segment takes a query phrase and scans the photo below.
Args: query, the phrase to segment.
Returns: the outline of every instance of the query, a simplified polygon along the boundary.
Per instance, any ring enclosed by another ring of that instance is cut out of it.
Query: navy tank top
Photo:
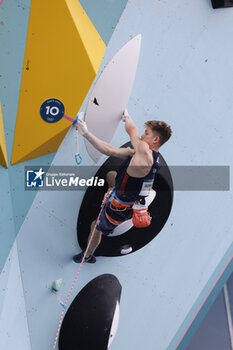
[[[116,178],[115,191],[118,198],[123,201],[128,202],[138,201],[148,196],[151,189],[153,185],[155,174],[161,167],[159,157],[159,153],[155,151],[152,151],[153,159],[154,161],[150,171],[147,175],[141,178],[139,177],[133,177],[127,174],[127,169],[132,157],[129,157],[123,161],[118,170]]]

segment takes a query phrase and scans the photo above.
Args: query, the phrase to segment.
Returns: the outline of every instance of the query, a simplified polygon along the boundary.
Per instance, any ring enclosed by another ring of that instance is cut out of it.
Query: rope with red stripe
[[[80,264],[74,280],[71,287],[64,304],[60,319],[56,335],[53,347],[53,350],[55,350],[62,322],[64,316],[65,310],[67,304],[73,289],[76,282],[82,266],[84,262],[87,252],[89,248],[96,229],[97,224],[104,207],[110,197],[112,191],[111,190],[106,193],[102,202],[101,209],[97,219],[93,230],[86,249],[83,256],[82,260]]]

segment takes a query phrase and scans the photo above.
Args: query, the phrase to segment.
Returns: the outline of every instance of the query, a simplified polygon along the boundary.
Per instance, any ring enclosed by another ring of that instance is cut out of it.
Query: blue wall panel
[[[137,33],[142,33],[142,50],[137,74],[128,109],[142,133],[144,121],[151,119],[165,120],[171,125],[174,133],[172,138],[160,151],[169,165],[232,165],[233,154],[232,139],[232,62],[233,44],[231,38],[233,9],[214,11],[209,1],[197,0],[193,2],[185,0],[176,0],[172,2],[133,0],[128,2],[107,49],[102,68],[124,43]],[[232,190],[223,192],[175,191],[173,208],[169,219],[163,230],[149,245],[129,256],[114,258],[99,258],[95,266],[84,265],[70,302],[85,284],[101,273],[114,273],[122,284],[121,312],[119,330],[112,346],[112,350],[123,349],[174,350],[183,334],[232,252],[232,206],[233,194]],[[76,239],[76,221],[83,193],[59,192],[55,193],[41,192],[37,196],[20,230],[17,240],[30,336],[33,350],[51,349],[56,334],[61,308],[54,295],[49,292],[53,279],[64,278],[61,295],[64,300],[78,267],[72,261],[72,255],[79,250]],[[71,129],[56,155],[53,164],[73,164],[73,150],[75,146],[74,130]],[[121,124],[115,135],[112,143],[118,146],[126,142],[128,138]],[[85,164],[92,164],[81,138],[80,149]]]
[[[128,0],[100,0],[96,1],[88,0],[80,0],[80,2],[89,17],[105,43],[107,45],[109,41],[123,11],[126,5]]]
[[[10,160],[13,146],[14,132],[22,72],[27,33],[27,30],[31,0],[24,1],[3,1],[0,7],[0,100],[2,104],[2,111],[3,115],[7,148],[9,166],[8,170],[2,168],[0,172],[0,194],[6,192],[7,198],[0,196],[0,219],[3,223],[0,234],[0,245],[2,254],[0,254],[0,271],[1,271],[17,234],[35,197],[36,192],[32,191],[25,191],[24,184],[24,166],[30,166],[34,167],[50,165],[55,154],[50,154],[36,159],[12,166],[10,164]],[[82,4],[105,42],[107,44],[113,32],[121,14],[126,4],[127,0],[120,1],[102,1],[97,3],[89,1],[81,1]],[[36,132],[36,130],[28,130],[28,132]],[[4,211],[4,216],[1,215]]]

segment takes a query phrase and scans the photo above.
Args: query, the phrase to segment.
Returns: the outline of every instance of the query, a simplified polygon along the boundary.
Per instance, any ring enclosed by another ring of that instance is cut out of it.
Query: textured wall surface
[[[142,33],[142,50],[136,79],[128,107],[129,111],[142,132],[144,122],[149,119],[166,120],[173,128],[173,138],[160,150],[168,165],[232,165],[233,153],[231,133],[232,117],[232,58],[233,46],[231,35],[233,9],[212,10],[210,1],[197,0],[193,2],[186,0],[160,1],[129,0],[110,41],[102,64],[102,68],[131,36]],[[149,245],[129,256],[114,258],[98,258],[96,265],[83,267],[70,302],[82,287],[99,274],[110,273],[116,275],[122,285],[121,310],[119,329],[111,349],[125,349],[174,350],[187,327],[232,254],[232,190],[221,192],[175,191],[172,213],[164,229]],[[61,291],[62,299],[66,296],[78,267],[72,261],[72,255],[79,250],[76,239],[76,222],[83,192],[40,192],[36,197],[19,232],[17,239],[22,285],[19,295],[24,294],[29,336],[32,350],[51,349],[55,337],[61,311],[61,307],[49,290],[53,280],[62,277],[64,281]],[[53,165],[73,165],[74,133],[72,128],[64,140],[53,161]],[[112,143],[119,146],[128,140],[122,125],[117,131]],[[81,139],[80,150],[83,156],[83,164],[92,164]],[[7,291],[12,298],[16,289],[16,285]],[[16,315],[15,325],[23,316]],[[14,331],[9,324],[8,334]],[[13,204],[9,201],[9,214]],[[12,114],[16,115],[16,105]]]
[[[24,169],[25,163],[13,166],[10,165],[13,143],[14,133],[17,111],[25,48],[30,7],[30,1],[3,1],[0,7],[0,31],[1,29],[0,39],[1,43],[0,48],[0,95],[6,142],[9,167],[7,170],[0,165],[0,219],[1,223],[0,230],[0,271],[1,271],[12,246],[18,231],[35,196],[36,192],[25,192],[24,187]],[[55,154],[53,154],[26,163],[28,166],[40,164],[42,166],[50,164]],[[28,132],[35,132],[35,130],[28,130]]]
[[[31,1],[30,0],[18,1],[2,1],[0,9],[0,97],[5,134],[9,167],[8,171],[0,165],[0,219],[1,223],[0,232],[0,271],[1,271],[20,227],[31,205],[36,193],[32,191],[25,191],[24,186],[24,167],[29,166],[36,167],[41,166],[50,165],[55,154],[51,154],[12,166],[11,167],[10,162],[12,152],[15,128],[22,74],[24,58]],[[100,34],[106,45],[107,44],[115,28],[121,14],[127,2],[126,0],[118,1],[106,0],[98,4],[98,9],[89,1],[81,1],[87,14]],[[28,127],[27,133],[32,135],[38,131]],[[99,15],[93,18],[94,12]],[[64,70],[66,66],[66,62],[64,62]],[[102,36],[105,33],[104,39]]]

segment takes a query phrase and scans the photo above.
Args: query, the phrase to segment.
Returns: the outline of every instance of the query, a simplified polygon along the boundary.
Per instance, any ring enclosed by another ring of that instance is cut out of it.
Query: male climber
[[[145,199],[152,188],[156,171],[160,169],[159,153],[159,149],[170,137],[172,133],[171,127],[163,121],[158,121],[152,120],[145,123],[146,128],[142,136],[140,137],[136,126],[126,110],[125,109],[122,119],[125,123],[125,130],[129,135],[133,149],[129,148],[117,148],[101,140],[88,131],[86,123],[79,119],[76,126],[79,131],[97,150],[106,155],[124,159],[117,172],[111,170],[107,175],[107,180],[110,193],[110,197],[107,202],[96,225],[96,220],[92,222],[88,242],[95,227],[95,230],[88,250],[84,261],[88,263],[95,263],[96,259],[94,253],[101,241],[102,235],[110,235],[116,226],[127,220],[133,218],[133,222],[136,227],[144,227],[149,226],[150,222],[147,210],[140,210],[140,203],[145,204]],[[85,252],[81,252],[73,257],[74,262],[80,263]],[[135,204],[139,204],[139,210],[134,210]]]

